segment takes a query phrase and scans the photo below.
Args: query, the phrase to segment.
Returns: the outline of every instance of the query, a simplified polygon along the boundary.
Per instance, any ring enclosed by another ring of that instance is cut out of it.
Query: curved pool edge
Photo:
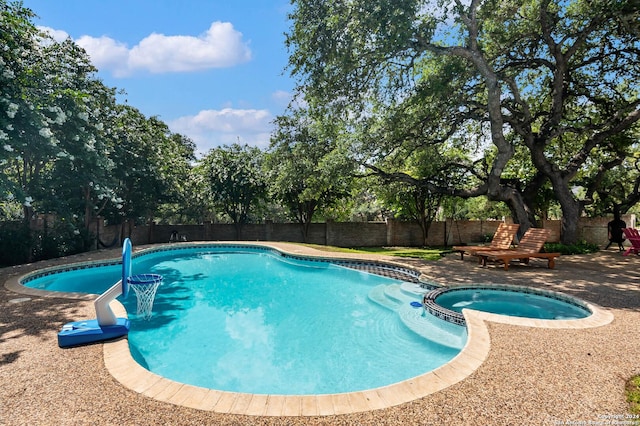
[[[261,416],[323,416],[348,414],[387,408],[420,399],[462,381],[476,371],[488,356],[490,348],[489,332],[484,321],[473,311],[465,314],[468,328],[468,340],[460,353],[447,363],[427,373],[390,385],[363,391],[335,394],[311,395],[281,395],[249,394],[215,390],[185,384],[168,379],[146,370],[133,359],[126,338],[104,343],[103,350],[105,366],[112,376],[125,387],[140,394],[159,401],[190,408],[226,414]]]
[[[5,281],[4,286],[7,290],[17,293],[35,297],[54,298],[66,298],[90,301],[96,300],[97,295],[84,293],[51,291],[28,287],[21,284],[21,280],[34,272],[29,272],[29,273],[11,276],[10,278]]]
[[[555,319],[548,320],[529,318],[510,316],[479,311],[473,311],[480,318],[486,321],[497,323],[529,327],[556,329],[581,329],[601,327],[610,324],[614,319],[614,315],[607,310],[597,305],[585,301],[586,307],[593,313],[587,317],[578,319],[554,320]],[[472,309],[463,309],[463,311],[472,311]]]
[[[468,336],[465,346],[451,361],[431,371],[410,379],[383,387],[357,392],[320,395],[274,395],[248,394],[214,390],[176,382],[162,377],[143,368],[132,357],[126,336],[114,341],[102,342],[104,363],[107,370],[121,385],[135,392],[159,401],[190,408],[220,413],[259,416],[324,416],[357,413],[387,408],[420,399],[449,387],[469,377],[481,366],[488,356],[490,349],[490,336],[486,321],[515,325],[550,328],[589,328],[603,326],[613,321],[613,314],[599,306],[583,301],[593,313],[588,318],[573,320],[540,320],[505,316],[466,309],[463,310]],[[207,245],[226,245],[265,246],[290,255],[330,260],[341,260],[368,261],[411,269],[416,269],[396,260],[391,260],[379,255],[367,255],[323,252],[309,247],[289,243],[233,242],[191,242],[157,245],[136,251],[135,256],[156,250],[159,246],[180,247]],[[13,292],[40,297],[70,298],[82,300],[94,300],[96,296],[79,293],[53,292],[26,287],[20,284],[22,278],[33,272],[12,276],[5,282],[5,287]],[[110,305],[117,316],[127,316],[124,306],[115,299]],[[78,262],[73,264],[104,263],[110,259],[92,262]],[[74,264],[43,269],[59,269]]]

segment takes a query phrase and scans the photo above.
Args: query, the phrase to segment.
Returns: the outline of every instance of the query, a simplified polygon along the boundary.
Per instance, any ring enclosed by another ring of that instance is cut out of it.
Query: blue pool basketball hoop
[[[132,245],[130,239],[128,238],[124,241],[122,253],[122,276],[120,280],[95,300],[94,304],[96,312],[96,319],[66,323],[58,334],[58,343],[60,347],[74,346],[99,341],[112,339],[126,335],[130,327],[130,321],[126,318],[117,318],[111,309],[110,304],[115,298],[123,294],[125,298],[128,294],[129,285],[128,281],[131,276],[131,259]]]

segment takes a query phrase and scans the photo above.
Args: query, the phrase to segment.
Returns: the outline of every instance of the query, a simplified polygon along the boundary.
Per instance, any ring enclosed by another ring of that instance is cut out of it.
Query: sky
[[[286,68],[289,55],[283,41],[290,25],[287,16],[291,9],[289,0],[67,0],[24,0],[23,4],[38,16],[33,20],[37,26],[47,28],[58,41],[70,37],[87,51],[98,71],[97,76],[108,86],[122,90],[126,93],[118,96],[118,101],[139,109],[147,117],[156,116],[167,124],[173,132],[185,135],[195,142],[199,156],[217,146],[238,143],[267,148],[273,119],[284,112],[292,96],[294,82]]]

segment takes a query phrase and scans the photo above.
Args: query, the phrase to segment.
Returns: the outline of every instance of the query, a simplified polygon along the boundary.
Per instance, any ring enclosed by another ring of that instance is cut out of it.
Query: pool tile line
[[[390,261],[366,260],[322,253],[321,255],[308,253],[303,254],[288,252],[288,246],[277,243],[269,243],[261,244],[260,242],[244,244],[223,242],[192,242],[190,243],[178,243],[137,250],[132,255],[132,259],[154,253],[195,249],[256,250],[271,253],[278,256],[302,261],[315,262],[325,262],[403,281],[422,284],[426,290],[438,287],[431,283],[424,282],[420,272],[404,265]],[[76,292],[53,292],[23,285],[36,279],[58,273],[80,270],[100,266],[112,266],[122,264],[120,259],[106,259],[72,263],[72,264],[47,267],[36,271],[29,272],[23,275],[11,278],[5,283],[5,287],[12,291],[33,296],[48,297],[58,297],[93,300],[96,295]]]
[[[405,280],[413,282],[419,282],[420,273],[413,269],[402,265],[389,263],[378,261],[367,261],[355,259],[347,259],[340,256],[315,255],[311,256],[291,253],[279,247],[257,243],[238,244],[223,242],[194,242],[190,243],[181,243],[145,249],[140,250],[132,255],[133,259],[140,256],[153,253],[177,250],[202,249],[246,250],[249,249],[271,253],[275,255],[295,260],[311,262],[329,262],[338,265],[360,270],[370,271],[384,276],[386,270],[399,276],[403,276]]]
[[[40,278],[59,273],[72,271],[86,269],[98,266],[113,266],[121,264],[120,260],[109,259],[111,260],[97,261],[92,261],[80,262],[67,265],[47,267],[24,275],[21,279],[21,283],[26,283],[35,279]]]

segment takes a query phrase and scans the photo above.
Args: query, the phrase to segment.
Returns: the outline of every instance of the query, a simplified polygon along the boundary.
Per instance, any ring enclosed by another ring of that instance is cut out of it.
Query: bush
[[[43,232],[36,232],[34,236],[35,243],[33,248],[34,260],[41,260],[55,258],[83,252],[88,250],[89,246],[90,236],[85,230],[80,231],[69,222],[63,219],[54,223],[54,227]]]
[[[599,251],[599,248],[597,244],[589,243],[582,241],[574,244],[548,243],[545,244],[544,247],[545,252],[552,253],[558,252],[564,255],[580,254],[584,254],[593,253]]]
[[[72,224],[64,220],[56,222],[53,227],[42,231],[31,231],[29,227],[20,222],[0,222],[0,267],[22,264],[35,261],[60,257],[87,251],[90,247],[92,236],[85,230],[79,230]]]
[[[28,262],[30,257],[29,255],[33,242],[29,228],[22,223],[18,222],[0,222],[0,266],[9,266]]]

